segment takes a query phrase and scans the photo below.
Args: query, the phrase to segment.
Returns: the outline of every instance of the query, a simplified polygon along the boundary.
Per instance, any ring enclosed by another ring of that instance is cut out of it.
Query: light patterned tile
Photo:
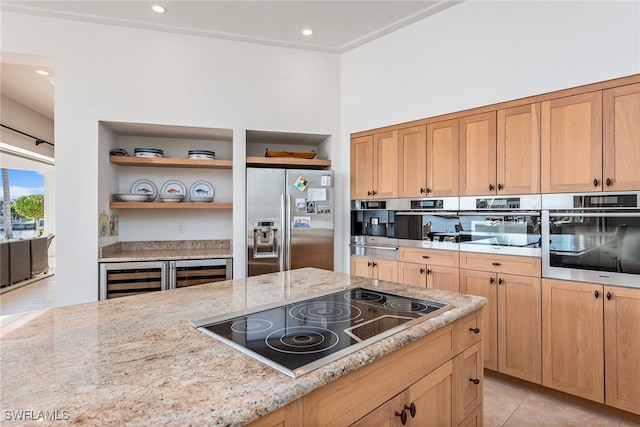
[[[530,393],[529,389],[489,376],[485,376],[484,389],[484,423],[485,427],[491,427],[502,426],[522,403]]]
[[[575,405],[553,397],[537,393],[530,393],[504,425],[507,426],[543,426],[547,427],[556,426],[592,426],[619,427],[620,421],[618,418],[594,411],[590,409]]]

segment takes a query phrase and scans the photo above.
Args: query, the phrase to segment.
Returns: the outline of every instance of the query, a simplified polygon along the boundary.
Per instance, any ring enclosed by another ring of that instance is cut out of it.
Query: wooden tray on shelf
[[[316,152],[312,150],[311,152],[298,152],[278,151],[270,150],[267,148],[265,153],[265,157],[290,157],[304,159],[314,159],[316,155]]]

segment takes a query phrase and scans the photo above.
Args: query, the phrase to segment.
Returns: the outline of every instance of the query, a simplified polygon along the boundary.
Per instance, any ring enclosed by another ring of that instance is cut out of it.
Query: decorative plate
[[[149,201],[153,201],[156,197],[158,192],[157,193],[157,188],[155,184],[151,181],[147,179],[142,179],[135,181],[132,185],[130,192],[133,194],[144,194],[149,195]]]
[[[166,195],[179,195],[186,196],[186,187],[181,181],[177,180],[170,180],[165,182],[161,188],[161,194]]]
[[[203,180],[200,180],[193,183],[190,188],[189,193],[192,200],[195,199],[194,201],[202,201],[206,198],[211,198],[212,202],[214,195],[214,189],[212,185],[208,182]]]

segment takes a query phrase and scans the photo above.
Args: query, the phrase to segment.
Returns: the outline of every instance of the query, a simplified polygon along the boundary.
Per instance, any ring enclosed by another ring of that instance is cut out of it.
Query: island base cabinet
[[[483,420],[483,405],[480,405],[474,409],[469,416],[468,416],[457,426],[462,427],[480,427],[484,425]]]
[[[456,419],[460,420],[464,420],[475,411],[478,406],[481,406],[483,399],[483,389],[484,385],[483,372],[483,365],[481,343],[476,343],[454,359],[455,365],[457,385],[457,415]]]
[[[449,361],[411,386],[406,390],[379,407],[352,425],[352,427],[380,427],[395,426],[435,427],[455,425],[453,410],[453,362]]]
[[[256,420],[249,424],[250,427],[297,427],[302,426],[302,414],[303,406],[301,400],[297,400],[263,417]]]

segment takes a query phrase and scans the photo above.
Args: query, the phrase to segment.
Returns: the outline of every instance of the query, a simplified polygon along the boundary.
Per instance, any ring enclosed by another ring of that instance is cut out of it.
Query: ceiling
[[[329,1],[323,0],[253,1],[239,0],[229,1],[207,0],[134,1],[102,0],[62,1],[0,0],[0,10],[110,25],[139,28],[286,47],[339,53],[347,51],[461,2],[461,0],[405,1],[366,0]],[[21,55],[3,54],[0,58],[0,82],[2,94],[48,117],[53,119],[54,68],[52,58],[27,58],[20,63]],[[151,4],[160,4],[168,8],[165,14],[151,12]],[[43,77],[35,73],[36,68],[50,71],[50,76]],[[302,28],[311,28],[315,33],[310,36],[301,35]]]

